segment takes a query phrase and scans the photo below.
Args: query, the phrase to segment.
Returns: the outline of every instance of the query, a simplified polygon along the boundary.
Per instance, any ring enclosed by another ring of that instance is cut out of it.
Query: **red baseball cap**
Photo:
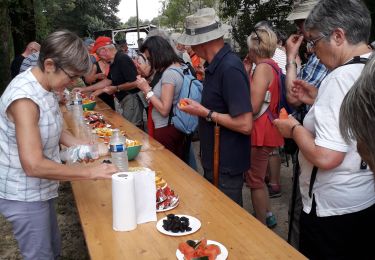
[[[92,52],[95,53],[96,53],[97,49],[98,49],[105,46],[112,44],[112,39],[108,37],[104,36],[99,36],[95,41],[93,48],[92,47]]]

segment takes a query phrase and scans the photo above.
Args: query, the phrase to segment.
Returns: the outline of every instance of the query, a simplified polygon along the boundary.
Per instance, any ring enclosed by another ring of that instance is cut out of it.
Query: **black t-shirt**
[[[204,84],[202,95],[202,105],[211,110],[221,113],[229,114],[233,117],[252,111],[250,96],[249,80],[247,74],[241,61],[231,50],[229,46],[225,45],[215,56],[211,63],[206,67]],[[229,129],[221,126],[220,139],[220,159],[219,168],[220,172],[242,173],[250,168],[250,136]],[[205,118],[199,117],[199,131],[201,143],[203,167],[208,170],[213,170],[214,124],[215,123],[206,121]]]
[[[110,70],[109,72],[108,79],[112,80],[112,85],[115,86],[123,84],[128,82],[132,82],[136,80],[137,70],[133,62],[130,57],[122,52],[117,52],[115,56],[114,61],[110,66]],[[135,93],[140,92],[138,88],[127,91],[120,91],[115,94],[120,102],[128,93]]]
[[[14,59],[11,64],[11,75],[12,79],[18,75],[20,70],[20,68],[24,59],[26,58],[20,54],[21,55],[17,55]]]
[[[114,110],[115,110],[114,100],[113,95],[110,95],[106,93],[103,93],[98,96],[98,97],[108,105]],[[99,63],[97,62],[95,62],[96,69],[96,73],[104,73],[101,69]],[[97,81],[93,83],[95,83],[101,80],[95,80]]]

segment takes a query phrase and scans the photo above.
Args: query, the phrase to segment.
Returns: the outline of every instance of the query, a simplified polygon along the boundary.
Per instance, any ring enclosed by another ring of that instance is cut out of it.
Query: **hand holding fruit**
[[[207,115],[208,111],[208,109],[204,107],[199,103],[191,99],[185,98],[183,99],[181,99],[178,104],[178,108],[182,111],[190,114],[199,116],[204,117]]]
[[[290,116],[286,119],[275,119],[273,122],[273,123],[278,129],[281,134],[284,138],[293,138],[291,134],[292,131],[291,130],[294,125],[299,124],[299,122],[292,116]]]

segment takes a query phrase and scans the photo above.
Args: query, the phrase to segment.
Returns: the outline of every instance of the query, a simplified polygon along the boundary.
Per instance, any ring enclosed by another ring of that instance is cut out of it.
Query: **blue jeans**
[[[22,255],[25,260],[35,260],[33,259],[44,260],[56,259],[59,257],[61,249],[61,241],[54,204],[54,198],[47,201],[29,202],[15,201],[0,199],[0,212],[12,225],[14,234],[19,246]]]

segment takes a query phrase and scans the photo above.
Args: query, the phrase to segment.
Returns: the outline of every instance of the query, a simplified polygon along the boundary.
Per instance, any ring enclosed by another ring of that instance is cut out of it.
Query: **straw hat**
[[[291,21],[303,19],[304,20],[306,19],[311,11],[314,7],[319,1],[320,0],[301,0],[296,2],[295,3],[293,9],[286,19],[286,20]]]
[[[184,45],[196,45],[211,41],[222,37],[229,31],[230,26],[221,23],[215,12],[214,8],[204,8],[199,10],[192,15],[186,17],[185,22],[185,30],[183,34],[178,38],[178,42]]]

